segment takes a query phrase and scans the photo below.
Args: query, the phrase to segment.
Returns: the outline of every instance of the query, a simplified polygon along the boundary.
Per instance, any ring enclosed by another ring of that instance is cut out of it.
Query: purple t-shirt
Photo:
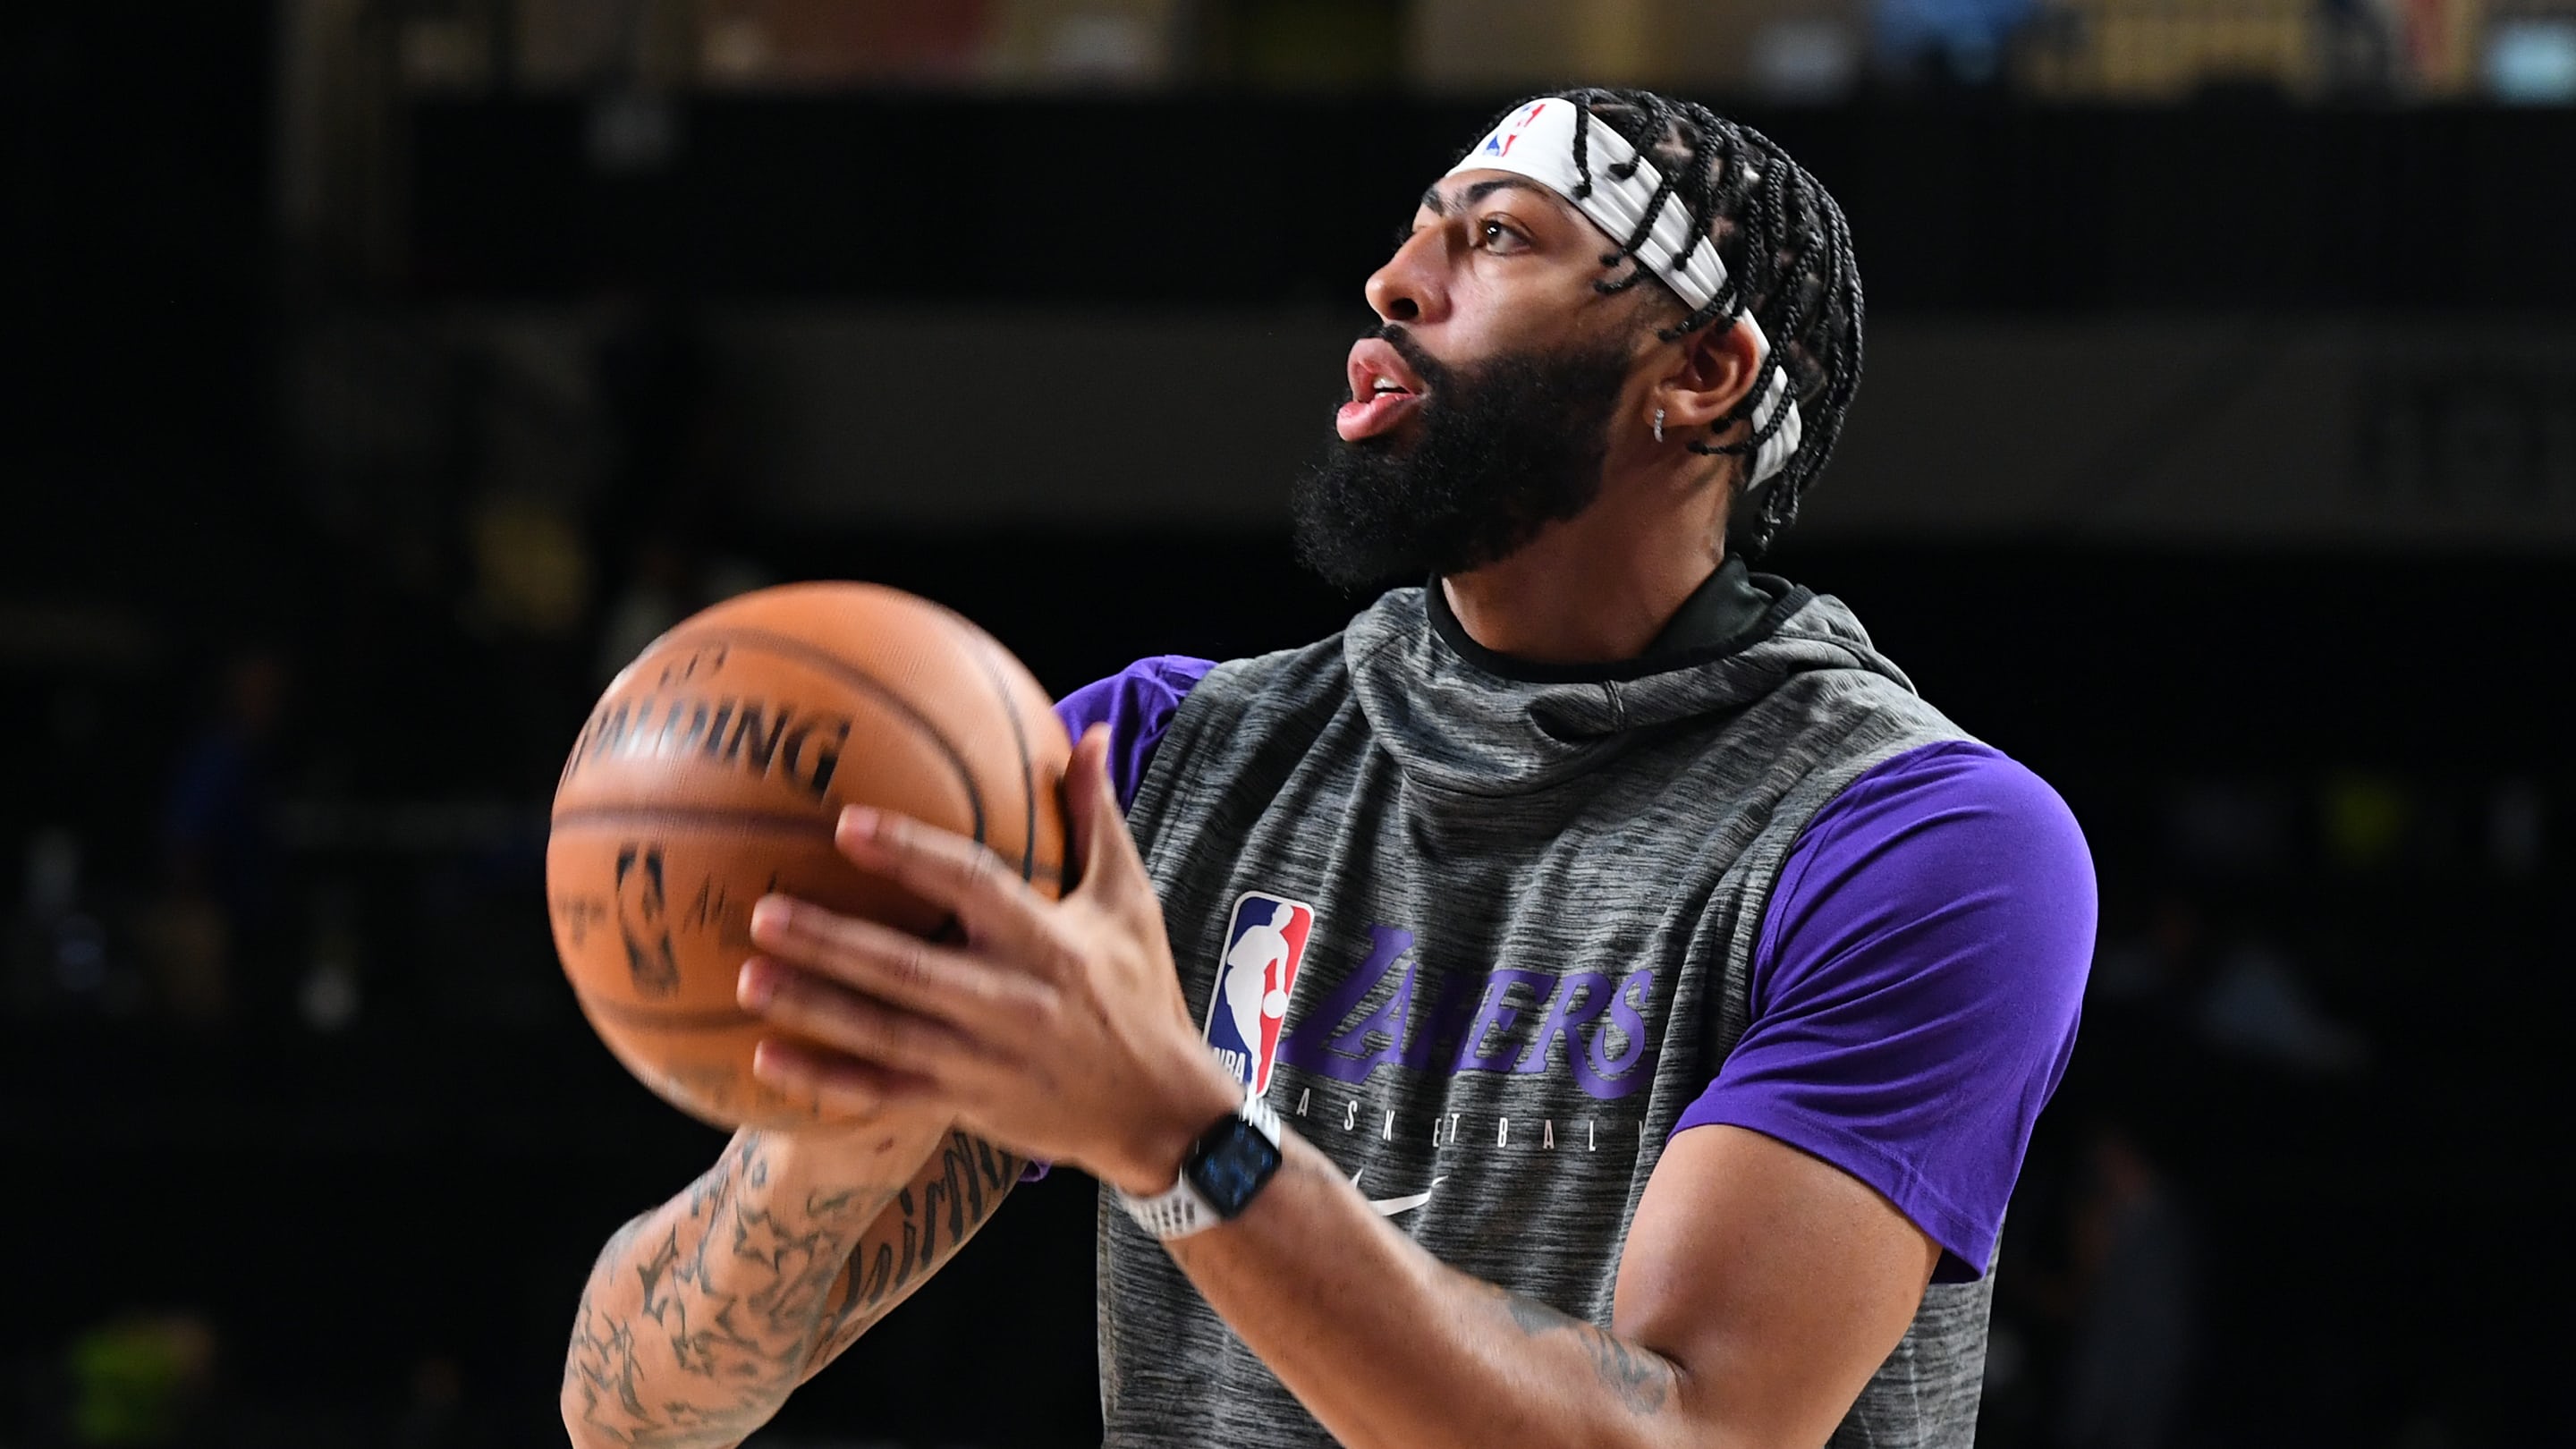
[[[1829,1162],[1880,1192],[1944,1251],[1935,1279],[1958,1282],[1984,1273],[2037,1116],[2061,1078],[2073,1045],[2095,929],[2095,886],[2088,848],[2070,812],[2045,781],[1981,743],[1951,741],[1910,750],[1865,772],[1817,813],[1791,849],[1767,909],[1751,967],[1751,1018],[1745,1033],[1675,1129],[1726,1123],[1759,1132]],[[1071,732],[1106,722],[1112,731],[1111,769],[1122,805],[1130,804],[1154,749],[1186,694],[1214,666],[1207,661],[1163,655],[1072,693],[1056,707]]]

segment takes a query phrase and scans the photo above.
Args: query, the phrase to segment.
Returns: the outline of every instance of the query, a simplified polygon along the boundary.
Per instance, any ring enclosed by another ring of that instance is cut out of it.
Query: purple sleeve
[[[1069,733],[1078,740],[1091,725],[1106,723],[1111,731],[1110,769],[1122,809],[1130,806],[1153,753],[1185,695],[1214,667],[1213,662],[1184,656],[1158,656],[1138,661],[1117,674],[1077,689],[1056,704],[1056,711]]]
[[[1214,667],[1214,662],[1185,656],[1157,656],[1135,662],[1117,674],[1077,689],[1055,704],[1056,713],[1070,735],[1078,740],[1091,726],[1105,723],[1111,731],[1109,766],[1122,810],[1130,807],[1154,751],[1186,694]],[[1052,1164],[1032,1161],[1023,1168],[1022,1182],[1044,1179]]]
[[[2064,802],[2036,775],[1992,749],[1963,741],[1916,749],[1868,770],[1818,813],[1792,849],[1766,913],[1751,971],[1751,1021],[1744,1035],[1676,1129],[1723,1123],[1755,1130],[1836,1165],[1881,1193],[1944,1250],[1936,1281],[1971,1280],[1986,1271],[2035,1120],[2061,1078],[2074,1042],[2096,925],[2095,882],[2087,844]]]

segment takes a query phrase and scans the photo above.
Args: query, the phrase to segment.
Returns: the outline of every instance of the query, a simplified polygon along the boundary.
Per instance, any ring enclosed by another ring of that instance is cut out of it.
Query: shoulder
[[[1182,655],[1159,655],[1137,660],[1120,671],[1070,692],[1057,702],[1055,709],[1069,731],[1077,737],[1093,725],[1106,724],[1121,738],[1136,729],[1159,733],[1181,704],[1216,667],[1213,661]]]
[[[1206,669],[1190,691],[1185,708],[1174,711],[1171,734],[1174,744],[1192,752],[1221,742],[1246,747],[1282,734],[1312,735],[1307,720],[1319,712],[1328,715],[1348,693],[1348,672],[1343,659],[1343,636],[1338,634],[1308,645],[1222,662]]]
[[[1122,804],[1131,803],[1146,766],[1184,701],[1215,667],[1212,661],[1187,656],[1165,655],[1140,659],[1119,672],[1071,692],[1056,704],[1056,712],[1068,733],[1078,738],[1094,726],[1106,726],[1110,733],[1111,771]]]
[[[1057,703],[1057,712],[1078,735],[1077,718],[1082,727],[1112,721],[1117,715],[1158,710],[1166,716],[1215,667],[1213,661],[1180,655],[1162,655],[1139,659],[1116,673],[1071,691]]]
[[[1811,818],[1793,846],[1783,877],[1784,891],[1816,883],[1862,885],[1908,895],[1972,890],[1981,882],[2029,888],[2092,886],[2090,851],[2074,815],[2056,791],[2035,772],[1991,747],[1972,740],[1949,740],[1918,746],[1881,761],[1858,774]]]
[[[1871,946],[1937,936],[1949,986],[1966,992],[2037,987],[2034,973],[2059,980],[2069,998],[2080,993],[2095,924],[2095,880],[2088,844],[2064,799],[2037,774],[1988,745],[1949,740],[1908,750],[1865,770],[1814,815],[1789,852],[1766,917],[1757,959],[1756,1002],[1810,972],[1879,955]]]
[[[1943,1276],[1972,1276],[1986,1264],[2036,1116],[2062,1076],[2077,1028],[2096,926],[2095,882],[2089,850],[2068,806],[2036,773],[1981,743],[1948,740],[1907,750],[1864,770],[1812,817],[1792,848],[1767,907],[1752,965],[1749,1027],[1686,1122],[1726,1121],[1763,1131],[1834,1163],[1886,1194],[1948,1252]]]
[[[1750,980],[1752,1018],[1832,1019],[1856,1030],[1850,1041],[1907,1041],[1953,1064],[2053,1084],[2080,1016],[2096,931],[2097,897],[2090,851],[2065,801],[2035,773],[1981,743],[1949,742],[1908,751],[1865,772],[1818,814],[1791,852],[1765,916]]]

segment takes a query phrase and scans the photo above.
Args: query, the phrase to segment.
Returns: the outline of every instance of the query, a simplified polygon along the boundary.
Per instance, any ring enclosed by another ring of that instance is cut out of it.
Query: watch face
[[[1200,1140],[1187,1167],[1192,1183],[1222,1217],[1231,1218],[1239,1213],[1282,1161],[1280,1149],[1249,1123],[1232,1117]]]

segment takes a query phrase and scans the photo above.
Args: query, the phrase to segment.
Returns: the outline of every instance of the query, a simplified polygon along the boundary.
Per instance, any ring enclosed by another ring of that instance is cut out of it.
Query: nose
[[[1445,261],[1447,254],[1446,226],[1434,224],[1414,232],[1366,282],[1363,293],[1369,305],[1383,322],[1415,324],[1437,321],[1446,312]]]

